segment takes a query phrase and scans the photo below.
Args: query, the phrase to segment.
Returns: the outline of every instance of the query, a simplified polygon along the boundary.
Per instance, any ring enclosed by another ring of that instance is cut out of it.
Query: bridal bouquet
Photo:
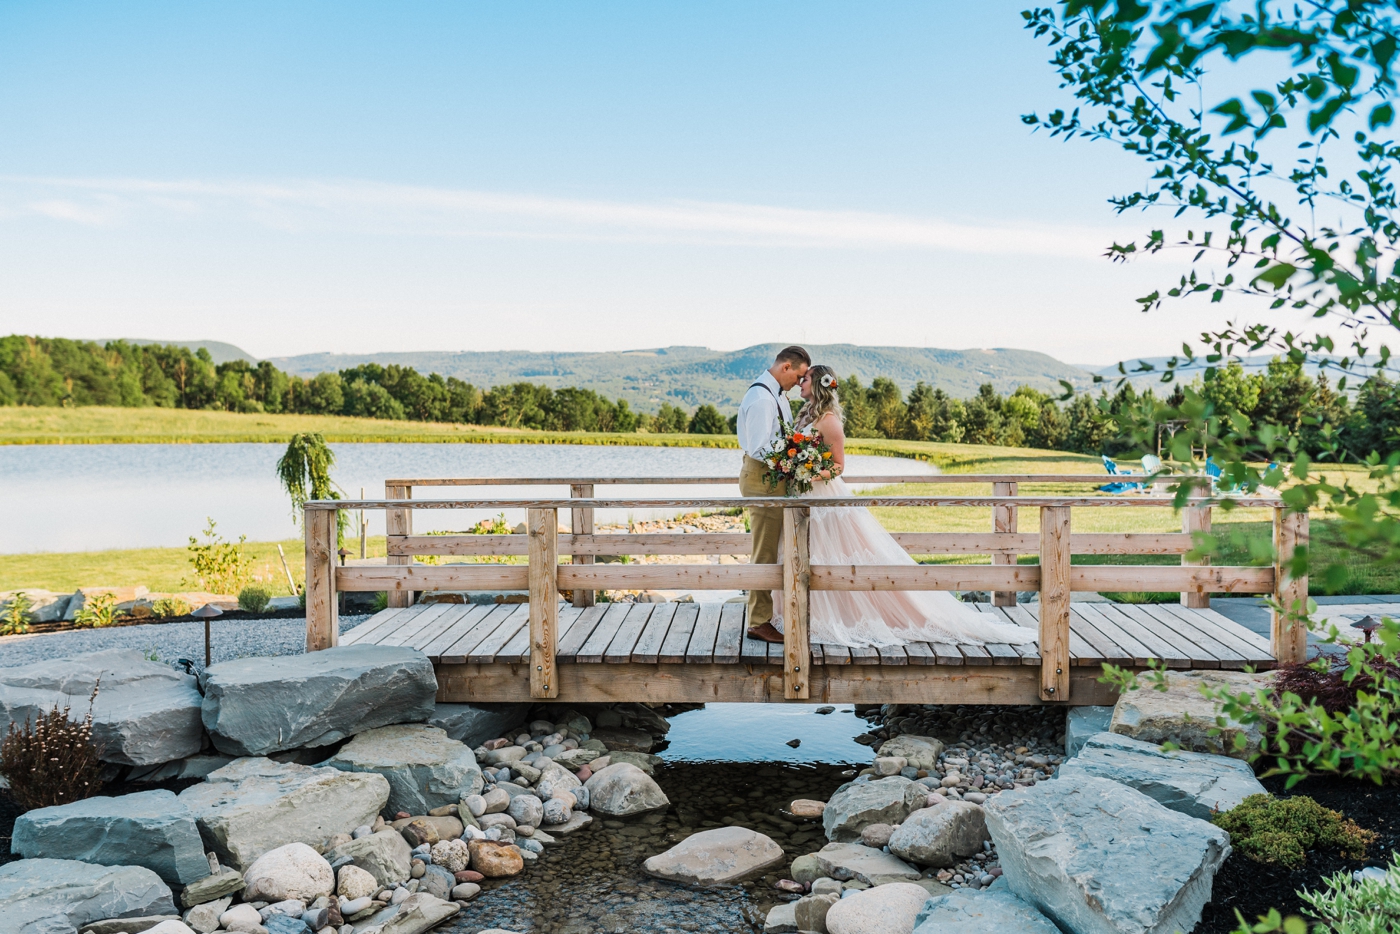
[[[815,435],[794,430],[784,426],[771,451],[764,459],[766,466],[765,479],[771,486],[786,481],[787,496],[795,496],[809,491],[815,481],[828,478],[821,477],[822,471],[831,469],[832,454],[828,446]]]

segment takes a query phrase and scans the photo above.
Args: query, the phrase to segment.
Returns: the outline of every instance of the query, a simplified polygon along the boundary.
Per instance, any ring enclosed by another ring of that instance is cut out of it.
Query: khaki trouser
[[[751,564],[777,564],[785,510],[779,507],[750,508],[750,523],[752,535]],[[786,482],[771,486],[764,481],[765,466],[759,461],[745,454],[743,460],[739,482],[741,496],[780,496],[786,493]],[[773,604],[772,591],[768,589],[749,590],[748,599],[748,626],[758,626],[771,621],[773,617]]]

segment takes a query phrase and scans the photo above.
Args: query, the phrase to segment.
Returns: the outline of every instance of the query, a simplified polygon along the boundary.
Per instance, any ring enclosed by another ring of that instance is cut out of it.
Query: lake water
[[[182,546],[213,517],[225,538],[263,541],[299,537],[288,500],[275,478],[274,466],[285,446],[276,444],[116,444],[0,446],[0,476],[5,494],[5,515],[0,524],[0,553],[89,550],[159,546]],[[553,445],[429,444],[345,444],[332,445],[337,461],[332,477],[348,495],[382,498],[385,478],[432,477],[560,477],[737,476],[740,452],[721,449]],[[738,496],[737,484],[722,486],[618,485],[598,488],[599,497]],[[544,495],[568,496],[567,487],[418,488],[414,498],[520,498]],[[461,529],[500,510],[422,511],[414,515],[415,532]],[[847,471],[855,476],[879,473],[933,473],[930,464],[903,459],[851,455]],[[369,534],[384,534],[383,512],[367,512]],[[626,521],[628,510],[602,510],[597,521]],[[505,510],[509,523],[523,522],[524,510]],[[654,515],[635,509],[629,513],[638,520]]]

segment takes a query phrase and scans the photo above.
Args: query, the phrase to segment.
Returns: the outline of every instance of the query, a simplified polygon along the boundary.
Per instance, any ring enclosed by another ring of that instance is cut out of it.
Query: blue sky
[[[1232,310],[1193,304],[1142,317],[1131,299],[1175,278],[1181,257],[1121,267],[1100,258],[1101,247],[1155,222],[1113,216],[1103,199],[1138,182],[1142,167],[1105,145],[1057,142],[1026,132],[1018,115],[1062,102],[1043,47],[1020,29],[1019,3],[923,3],[225,4],[7,3],[0,13],[0,330],[67,336],[229,340],[262,357],[313,351],[552,349],[600,350],[678,344],[733,348],[768,340],[1037,349],[1079,364],[1166,352]]]

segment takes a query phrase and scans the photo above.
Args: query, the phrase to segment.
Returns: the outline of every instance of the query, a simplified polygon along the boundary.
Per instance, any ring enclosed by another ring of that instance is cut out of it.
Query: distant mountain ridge
[[[102,339],[95,342],[104,345],[112,340],[121,340],[128,344],[137,346],[164,345],[182,346],[194,351],[201,349],[207,349],[214,363],[219,364],[236,360],[244,360],[250,363],[258,362],[256,358],[235,345],[223,342],[210,340],[190,341],[173,341],[130,338]]]
[[[321,353],[269,358],[269,362],[286,372],[307,377],[369,363],[410,366],[425,374],[435,372],[467,381],[482,388],[523,380],[543,383],[553,388],[576,386],[626,400],[635,408],[652,412],[663,402],[689,407],[708,403],[733,412],[752,378],[768,366],[783,344],[771,343],[726,352],[691,346],[604,352],[541,352],[519,351],[465,352],[411,352],[356,354]],[[990,383],[1003,394],[1022,384],[1059,393],[1061,378],[1082,389],[1092,385],[1092,374],[1036,351],[1002,348],[961,350],[909,347],[868,347],[849,344],[805,345],[815,361],[830,365],[843,377],[854,374],[866,385],[879,375],[893,380],[905,393],[921,380],[956,397],[971,397],[982,383]]]

